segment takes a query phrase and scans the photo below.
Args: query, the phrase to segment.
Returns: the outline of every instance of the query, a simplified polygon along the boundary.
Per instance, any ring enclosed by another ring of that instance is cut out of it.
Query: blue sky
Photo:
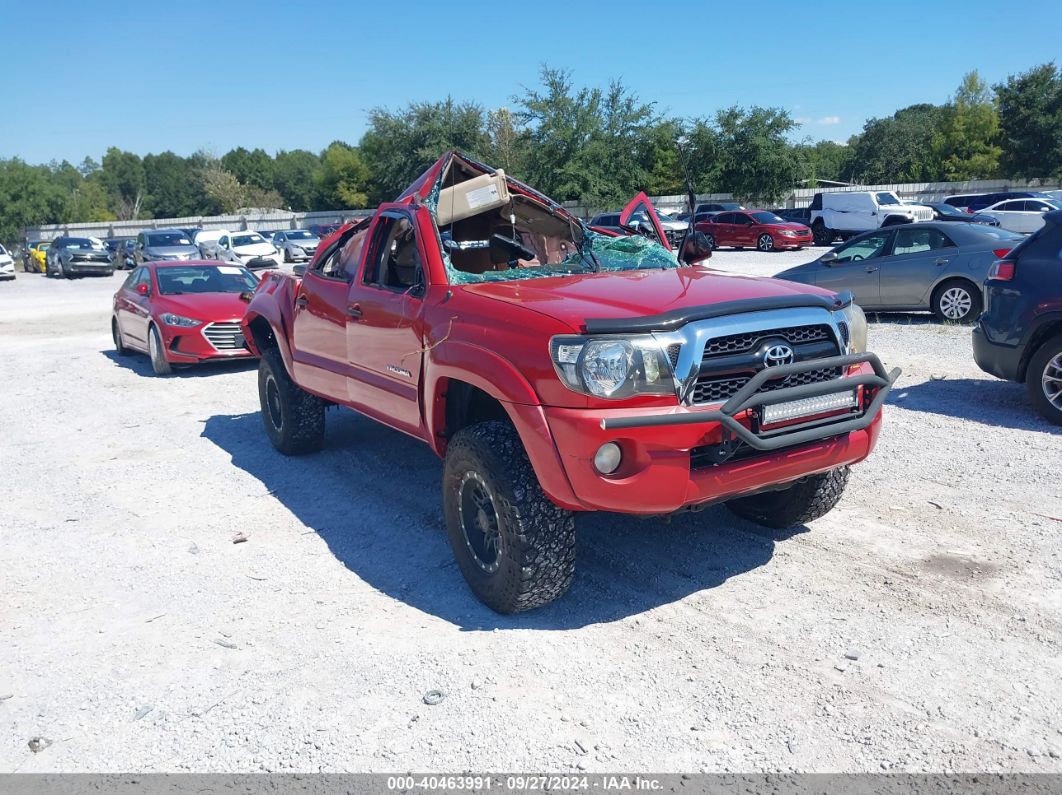
[[[703,116],[732,104],[781,106],[804,123],[798,137],[846,140],[869,117],[888,115],[909,103],[946,101],[965,72],[976,67],[990,83],[1061,55],[1062,3],[943,2],[892,0],[883,13],[858,0],[785,2],[580,2],[345,2],[209,2],[31,2],[7,0],[3,22],[8,46],[0,50],[0,100],[5,110],[0,157],[18,156],[32,163],[100,157],[111,144],[141,154],[171,150],[185,156],[202,147],[219,155],[234,147],[319,150],[336,138],[355,143],[364,131],[369,108],[452,96],[498,108],[524,86],[535,85],[541,64],[573,70],[576,85],[603,85],[616,76],[665,114]]]

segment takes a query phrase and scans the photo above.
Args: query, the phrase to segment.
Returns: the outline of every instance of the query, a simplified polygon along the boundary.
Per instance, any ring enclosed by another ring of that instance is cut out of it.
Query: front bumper
[[[83,275],[111,275],[115,269],[113,263],[107,262],[70,261],[71,262],[62,265],[64,272],[68,274]]]
[[[777,235],[773,235],[775,248],[791,248],[808,247],[813,244],[813,237],[810,233],[795,237]]]
[[[208,340],[205,334],[205,329],[214,324],[210,323],[191,328],[174,327],[159,323],[166,360],[174,364],[187,364],[215,360],[251,358],[255,355],[247,348],[219,349]],[[225,325],[239,325],[239,320],[225,321]]]
[[[762,491],[864,459],[871,452],[880,430],[881,407],[900,370],[887,373],[874,354],[859,354],[769,368],[760,373],[718,409],[682,406],[667,410],[546,408],[545,415],[579,508],[648,515],[665,513]],[[807,418],[762,429],[757,419],[760,406],[850,391],[856,391],[858,404],[852,411]],[[765,382],[819,367],[843,366],[849,369],[846,377],[829,381],[759,392]],[[593,467],[595,452],[608,441],[619,444],[624,458],[617,472],[605,477]]]
[[[239,263],[250,270],[278,269],[283,267],[283,257],[279,254],[248,257],[239,257]]]

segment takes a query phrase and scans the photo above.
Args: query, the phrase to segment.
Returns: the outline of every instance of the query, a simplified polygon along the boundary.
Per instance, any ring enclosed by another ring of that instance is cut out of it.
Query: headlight
[[[296,245],[292,245],[292,248],[293,252],[300,254],[304,254],[306,253],[304,249],[300,246]]]
[[[609,338],[556,337],[551,340],[551,356],[558,376],[567,387],[577,392],[610,399],[621,399],[646,394],[677,395],[670,362],[656,339],[651,336]]]
[[[846,344],[846,353],[862,353],[866,351],[867,345],[867,324],[866,317],[862,309],[853,302],[846,308],[836,313],[843,340]]]
[[[171,313],[162,313],[161,318],[162,322],[169,326],[182,327],[192,327],[200,325],[202,321],[197,320],[181,316]]]
[[[789,237],[793,237],[797,235],[797,232],[794,230],[790,230],[782,230],[781,235]]]

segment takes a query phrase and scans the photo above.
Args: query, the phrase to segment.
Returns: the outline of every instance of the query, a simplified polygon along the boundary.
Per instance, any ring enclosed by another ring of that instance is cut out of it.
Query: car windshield
[[[285,233],[288,240],[301,240],[314,238],[315,236],[307,230],[293,230]]]
[[[174,295],[208,293],[239,293],[256,290],[258,282],[254,275],[244,267],[223,265],[219,266],[186,266],[158,268],[156,274],[160,295]]]
[[[240,235],[232,237],[232,243],[233,247],[237,247],[246,246],[264,243],[266,242],[264,238],[257,234],[249,234],[247,235]]]
[[[902,204],[901,200],[893,193],[889,192],[880,192],[876,194],[877,203],[880,205],[898,205]]]
[[[773,213],[767,211],[751,212],[752,217],[760,224],[786,223],[784,219]]]
[[[192,244],[189,238],[182,233],[168,233],[152,234],[147,236],[147,245],[151,247],[164,247],[191,246]]]
[[[954,217],[967,217],[968,214],[961,212],[951,205],[945,204],[936,204],[932,206],[939,214]]]
[[[69,238],[63,242],[62,247],[66,249],[87,250],[99,250],[104,248],[101,242],[86,238]]]

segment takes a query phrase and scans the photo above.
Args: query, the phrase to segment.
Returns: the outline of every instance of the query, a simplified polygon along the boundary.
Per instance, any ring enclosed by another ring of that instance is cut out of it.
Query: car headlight
[[[843,340],[846,346],[846,353],[864,353],[867,348],[867,333],[868,329],[866,317],[863,311],[857,304],[853,302],[843,309],[835,313]]]
[[[670,362],[655,337],[647,336],[590,338],[570,336],[554,337],[550,344],[551,357],[556,371],[562,382],[573,391],[609,399],[622,399],[637,395],[677,395]]]
[[[162,322],[169,326],[182,327],[193,327],[201,325],[202,321],[189,318],[171,313],[162,313],[161,318]]]
[[[788,237],[793,237],[797,235],[797,232],[794,230],[790,230],[782,230],[781,235]]]

